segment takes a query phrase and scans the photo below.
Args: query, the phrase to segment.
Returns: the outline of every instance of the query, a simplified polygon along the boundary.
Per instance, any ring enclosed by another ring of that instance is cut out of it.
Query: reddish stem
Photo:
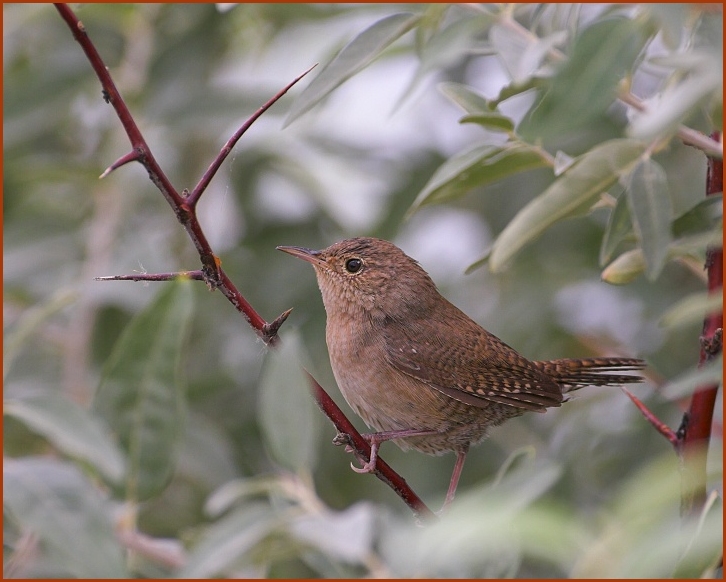
[[[100,277],[95,277],[95,280],[104,281],[116,280],[135,281],[146,281],[157,282],[168,281],[180,278],[186,278],[194,280],[204,280],[204,274],[200,269],[193,271],[187,271],[151,274],[145,273],[136,273],[128,275],[119,275]]]
[[[95,47],[88,36],[82,23],[67,5],[56,3],[56,8],[69,27],[76,41],[80,44],[102,85],[104,100],[113,106],[122,124],[141,163],[147,168],[151,179],[171,205],[181,205],[182,198],[170,182],[157,163],[140,131],[114,83],[107,68]]]
[[[296,78],[259,108],[233,135],[225,144],[206,172],[187,198],[187,203],[192,207],[194,207],[223,162],[232,150],[238,141],[251,125],[289,90],[313,69],[317,63]]]
[[[190,197],[185,192],[181,194],[175,189],[158,164],[119,92],[108,70],[81,22],[66,4],[55,4],[58,11],[83,49],[102,86],[104,99],[114,107],[132,145],[132,151],[121,157],[104,171],[102,178],[118,167],[135,160],[145,167],[151,180],[162,193],[191,239],[199,254],[202,265],[202,278],[211,289],[220,288],[225,296],[245,318],[265,343],[274,345],[277,340],[276,332],[289,313],[285,312],[268,324],[244,298],[222,269],[220,260],[213,252],[196,215],[196,204],[201,194],[230,151],[223,149],[214,161]],[[229,150],[253,122],[301,78],[304,74],[291,83],[259,109],[228,142]],[[102,279],[164,281],[176,277],[176,274],[160,274],[151,276],[124,276]]]
[[[621,390],[627,395],[643,415],[658,432],[668,439],[675,448],[679,448],[679,438],[677,433],[671,429],[668,425],[664,423],[643,404],[641,400],[624,387],[621,385]]]
[[[310,373],[306,371],[308,376],[312,394],[318,405],[326,416],[332,421],[339,433],[347,435],[351,446],[355,452],[364,462],[370,459],[371,450],[370,446],[328,394],[313,377]],[[428,520],[437,517],[410,487],[405,480],[384,461],[379,456],[373,473],[381,480],[391,487],[414,512],[420,518]]]
[[[706,455],[711,437],[713,413],[719,387],[718,383],[699,387],[692,396],[689,408],[683,418],[683,454],[686,471],[695,484],[694,488],[686,488],[682,502],[684,511],[694,514],[700,513],[707,499],[706,480]],[[704,323],[699,360],[701,366],[722,351],[722,344],[723,311],[707,315]],[[708,294],[721,294],[723,282],[723,247],[712,247],[707,250],[706,266],[708,273]],[[707,197],[723,192],[723,159],[709,157],[706,190]],[[714,132],[711,137],[717,142],[720,138],[720,132]]]

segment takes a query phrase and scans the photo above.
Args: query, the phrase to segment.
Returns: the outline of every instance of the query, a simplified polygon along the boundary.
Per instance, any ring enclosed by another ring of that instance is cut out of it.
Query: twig
[[[211,289],[218,288],[243,316],[268,346],[275,347],[279,342],[278,330],[293,310],[286,310],[271,322],[266,322],[250,305],[222,269],[220,260],[213,252],[196,217],[196,206],[202,194],[236,143],[252,124],[293,86],[311,71],[312,67],[296,78],[258,109],[233,135],[218,154],[191,193],[184,191],[179,194],[159,167],[96,49],[80,21],[66,4],[55,4],[57,9],[70,28],[75,38],[83,48],[102,85],[104,99],[112,104],[127,133],[133,150],[121,157],[102,173],[101,178],[105,177],[118,168],[130,162],[137,161],[145,167],[151,180],[162,192],[197,248],[203,267],[199,270],[151,274],[143,273],[100,277],[96,280],[167,281],[182,277],[205,281]],[[314,397],[321,409],[331,420],[341,433],[348,434],[352,445],[360,456],[370,455],[370,447],[320,385],[308,373]],[[388,484],[419,517],[428,519],[436,517],[404,480],[386,463],[379,458],[375,475]],[[124,543],[129,546],[145,539],[139,533],[136,537],[125,539]]]
[[[136,273],[128,275],[120,275],[97,277],[93,279],[100,281],[120,280],[129,281],[147,281],[158,282],[174,280],[180,278],[186,278],[194,280],[204,280],[204,273],[200,270],[194,271],[186,271],[154,274],[140,273]]]
[[[183,549],[171,546],[163,540],[159,540],[135,530],[122,530],[117,532],[117,536],[121,544],[128,549],[138,553],[150,560],[174,570],[181,568],[186,562],[186,557]]]
[[[340,434],[347,435],[349,443],[359,457],[364,461],[369,461],[371,449],[369,444],[355,428],[333,400],[314,378],[310,373],[306,371],[308,376],[312,394],[318,405],[324,413],[333,423]],[[379,456],[373,473],[381,480],[392,488],[401,499],[413,510],[417,517],[427,520],[435,520],[436,516],[410,487],[405,480],[384,461]]]
[[[292,87],[318,65],[315,64],[291,82],[263,105],[244,123],[226,143],[199,182],[188,196],[187,203],[192,207],[196,205],[199,199],[223,162],[232,150],[237,142],[241,137],[253,123]]]
[[[219,259],[213,252],[196,215],[196,205],[202,193],[237,141],[252,124],[296,83],[308,73],[310,69],[295,79],[254,113],[239,129],[220,152],[191,194],[185,191],[178,193],[158,164],[118,90],[108,70],[81,22],[66,4],[55,4],[56,8],[69,27],[75,39],[81,46],[101,83],[103,99],[113,106],[130,140],[132,150],[118,159],[101,174],[102,179],[116,169],[130,162],[139,161],[147,171],[150,179],[162,193],[197,249],[202,265],[201,271],[190,271],[192,279],[200,279],[199,272],[210,289],[218,288],[243,316],[266,344],[274,345],[278,340],[277,331],[289,312],[280,315],[271,323],[266,322],[252,307],[224,272]],[[104,277],[99,280],[166,281],[179,275],[172,274],[160,274],[153,276],[134,276]]]
[[[661,421],[656,415],[649,410],[645,404],[627,389],[621,385],[621,390],[627,395],[652,426],[670,442],[676,449],[680,446],[679,443],[680,440],[678,434],[674,431],[666,424]]]
[[[723,147],[718,138],[715,139],[693,129],[683,125],[678,125],[676,133],[683,143],[697,148],[701,150],[708,156],[723,158]],[[641,112],[647,111],[646,105],[638,98],[628,91],[621,91],[618,95],[618,99],[624,103]]]
[[[692,396],[689,408],[683,418],[683,453],[685,470],[696,483],[695,489],[690,487],[685,488],[682,500],[682,510],[688,513],[699,514],[707,500],[706,479],[706,457],[711,435],[713,415],[719,384],[700,386]],[[705,364],[722,350],[723,311],[707,315],[704,322],[699,359],[699,367]],[[707,250],[706,268],[708,273],[708,282],[707,286],[709,294],[721,294],[723,282],[723,247],[712,247]],[[706,190],[706,196],[715,195],[723,191],[723,160],[709,156]],[[713,140],[719,140],[719,132],[712,133]]]

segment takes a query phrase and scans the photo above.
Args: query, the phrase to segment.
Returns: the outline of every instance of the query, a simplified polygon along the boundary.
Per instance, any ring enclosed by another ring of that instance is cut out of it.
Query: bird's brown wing
[[[554,380],[539,370],[529,361],[503,342],[476,324],[451,304],[453,310],[437,321],[421,318],[410,318],[403,322],[389,320],[384,327],[383,333],[386,343],[386,353],[390,364],[402,372],[421,381],[452,398],[476,407],[488,407],[492,402],[526,410],[543,412],[546,408],[559,406],[563,400],[561,389]]]

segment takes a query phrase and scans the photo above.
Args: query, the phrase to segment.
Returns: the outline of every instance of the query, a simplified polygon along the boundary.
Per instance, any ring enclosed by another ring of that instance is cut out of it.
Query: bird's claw
[[[370,473],[375,471],[376,467],[376,463],[374,460],[373,462],[369,461],[359,468],[354,465],[353,462],[350,463],[351,469],[357,473],[362,474]]]

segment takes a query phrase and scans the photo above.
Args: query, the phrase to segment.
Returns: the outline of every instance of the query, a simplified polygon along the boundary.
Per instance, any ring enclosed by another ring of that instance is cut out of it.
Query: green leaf
[[[513,82],[503,87],[496,98],[489,100],[489,108],[492,109],[496,108],[502,102],[512,97],[533,89],[545,87],[548,80],[544,77],[534,76],[520,82]]]
[[[256,503],[238,509],[211,525],[204,534],[201,539],[191,550],[185,565],[176,575],[181,578],[206,578],[230,576],[235,573],[237,564],[247,562],[252,565],[249,553],[279,522],[268,505]]]
[[[553,169],[555,177],[558,177],[565,172],[568,168],[572,166],[575,161],[575,158],[573,158],[561,150],[558,150],[555,155]]]
[[[420,77],[432,71],[444,69],[459,63],[464,56],[474,53],[480,55],[495,54],[494,50],[487,44],[483,44],[476,39],[485,34],[495,17],[491,14],[482,14],[476,16],[458,19],[431,37],[421,51],[421,64],[415,76]]]
[[[522,34],[501,22],[492,27],[489,37],[510,77],[516,83],[524,83],[539,70],[542,62],[550,51],[556,46],[563,44],[567,37],[567,31],[557,31],[543,38],[539,38],[532,34]]]
[[[648,35],[639,21],[628,18],[613,18],[597,22],[582,32],[575,42],[570,57],[549,83],[538,104],[533,107],[532,114],[520,124],[519,133],[530,141],[543,137],[548,138],[584,126],[590,121],[602,115],[615,100],[618,83],[627,75],[645,44]]]
[[[40,542],[36,551],[42,552],[44,565],[42,577],[113,578],[127,578],[123,552],[116,538],[109,505],[79,470],[71,464],[53,459],[37,458],[19,459],[5,459],[3,465],[3,505],[23,531],[32,532]]]
[[[660,389],[661,395],[666,398],[675,400],[690,395],[698,389],[714,385],[721,385],[723,374],[723,355],[719,353],[719,356],[714,358],[701,367],[694,368],[680,375],[668,383]]]
[[[628,129],[628,134],[638,139],[651,140],[660,135],[672,132],[703,104],[712,97],[721,94],[723,80],[722,73],[723,65],[709,55],[703,54],[703,62],[699,68],[676,86],[668,88],[658,94],[658,98],[649,102],[646,110],[635,115]]]
[[[481,267],[485,265],[488,261],[490,257],[491,253],[491,246],[484,251],[481,257],[467,267],[464,274],[469,274]]]
[[[89,412],[57,393],[52,392],[14,400],[5,400],[2,412],[19,420],[32,430],[42,435],[61,451],[69,455],[90,463],[112,482],[118,483],[123,477],[125,470],[125,460],[119,449],[109,436],[108,429],[100,418],[92,416]]]
[[[420,53],[420,64],[410,82],[397,101],[393,109],[396,112],[402,105],[414,92],[424,78],[433,71],[440,71],[459,63],[466,55],[473,54],[480,55],[495,54],[494,50],[485,42],[475,38],[486,32],[493,19],[493,15],[487,14],[457,20],[433,36],[423,47]]]
[[[649,280],[655,280],[662,270],[665,264],[671,237],[670,225],[673,212],[666,174],[659,164],[648,158],[637,165],[631,174],[624,179],[629,209],[634,229],[643,250],[646,267],[646,275]]]
[[[292,105],[283,127],[287,126],[303,114],[312,108],[343,83],[371,63],[392,43],[414,27],[421,17],[410,13],[398,13],[381,19],[363,31],[346,46],[339,53],[301,93]]]
[[[601,279],[605,282],[616,285],[621,285],[629,283],[640,275],[645,270],[645,260],[641,249],[633,249],[620,255],[601,272]]]
[[[604,265],[611,259],[612,255],[617,247],[632,231],[631,221],[628,206],[627,195],[621,194],[617,200],[615,206],[610,214],[600,249],[599,264]]]
[[[127,455],[126,498],[132,500],[148,499],[163,490],[173,473],[175,460],[174,450],[183,437],[185,386],[180,370],[180,359],[192,314],[193,300],[191,281],[178,280],[165,285],[152,304],[133,318],[117,342],[105,366],[93,406],[106,420],[118,436],[120,442]]]
[[[454,103],[460,107],[467,113],[472,115],[491,112],[492,110],[487,99],[467,85],[453,82],[444,82],[437,85],[438,90]]]
[[[3,379],[6,378],[12,363],[22,348],[37,329],[47,320],[68,305],[74,303],[78,298],[79,294],[76,290],[59,289],[51,297],[42,303],[34,306],[23,313],[19,320],[5,338],[3,349]]]
[[[422,206],[446,202],[462,196],[475,188],[480,187],[520,172],[547,166],[547,163],[537,148],[525,144],[512,142],[501,146],[487,145],[479,146],[451,158],[440,166],[416,199],[409,210],[409,215]]]
[[[638,248],[626,252],[617,257],[613,262],[604,269],[601,275],[602,280],[612,284],[624,284],[629,282],[645,271],[646,264],[642,249]],[[669,246],[667,256],[668,260],[680,258],[693,258],[704,260],[707,247],[721,244],[722,240],[720,230],[681,238],[674,241]]]
[[[545,230],[556,222],[573,215],[592,205],[602,193],[611,187],[621,175],[625,174],[644,151],[644,146],[638,142],[625,139],[617,139],[605,142],[579,157],[575,163],[540,195],[523,208],[512,220],[494,242],[489,262],[492,272],[500,271],[509,260],[527,244],[535,239]]]
[[[704,292],[697,292],[689,295],[678,302],[664,313],[661,317],[659,322],[661,326],[674,328],[692,324],[702,324],[706,316],[712,313],[723,311],[723,297],[721,293],[715,294],[711,294]]]
[[[283,344],[280,348],[268,351],[260,380],[259,397],[259,415],[261,426],[270,454],[283,466],[293,471],[306,470],[311,472],[317,460],[317,442],[320,429],[320,414],[308,389],[308,380],[304,372],[301,360],[303,349],[299,336],[295,333],[288,333],[285,337]]]
[[[373,548],[375,516],[375,510],[372,504],[365,502],[360,502],[342,511],[338,512],[328,511],[314,513],[310,512],[297,516],[290,525],[290,533],[305,544],[319,549],[324,555],[352,563],[364,563]]]
[[[487,113],[463,116],[459,121],[461,123],[474,123],[492,131],[496,131],[508,133],[512,132],[514,128],[514,123],[512,119],[496,112],[490,112],[492,113]]]
[[[443,20],[451,5],[442,3],[435,3],[431,4],[427,4],[424,10],[421,14],[420,20],[415,30],[415,46],[417,54],[420,56],[424,46],[438,30]]]
[[[682,236],[712,229],[722,218],[722,194],[708,196],[674,220],[672,226],[674,236]]]

